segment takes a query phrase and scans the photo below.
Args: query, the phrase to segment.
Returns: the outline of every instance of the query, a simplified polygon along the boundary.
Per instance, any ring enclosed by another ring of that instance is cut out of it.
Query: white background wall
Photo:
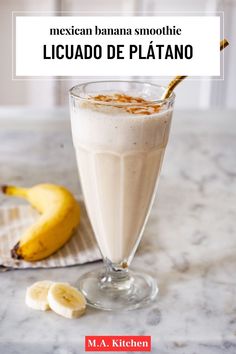
[[[186,80],[177,90],[177,107],[183,109],[207,109],[211,108],[234,109],[236,108],[236,26],[236,0],[0,0],[0,43],[1,47],[0,66],[0,106],[26,106],[50,108],[57,106],[67,105],[67,91],[74,84],[78,82],[78,79],[66,81],[43,80],[12,81],[11,65],[12,57],[11,49],[12,45],[11,16],[11,11],[90,11],[93,13],[97,11],[106,11],[106,15],[114,11],[121,15],[140,12],[142,14],[154,15],[155,13],[165,11],[177,12],[196,11],[207,12],[224,11],[225,23],[225,37],[229,39],[231,45],[225,52],[225,81],[207,80],[205,79],[194,81],[190,79]],[[157,82],[165,85],[168,82],[160,78]]]

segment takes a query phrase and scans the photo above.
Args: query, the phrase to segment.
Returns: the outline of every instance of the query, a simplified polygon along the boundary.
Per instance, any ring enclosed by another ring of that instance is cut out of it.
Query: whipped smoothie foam
[[[130,256],[135,251],[152,202],[168,139],[172,113],[171,109],[162,112],[159,106],[149,104],[145,99],[115,93],[111,94],[93,96],[90,100],[77,102],[71,109],[71,119],[73,139],[86,206],[98,244],[104,257],[115,263],[121,263],[127,261]],[[132,103],[132,106],[123,106],[124,103]]]

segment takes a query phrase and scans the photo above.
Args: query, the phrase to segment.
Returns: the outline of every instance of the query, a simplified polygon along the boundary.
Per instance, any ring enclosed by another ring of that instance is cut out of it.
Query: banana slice
[[[83,295],[75,288],[71,286],[67,283],[54,283],[50,288],[48,292],[48,299],[49,305],[52,310],[58,314],[67,318],[76,318],[80,316],[85,312],[86,306],[86,301]]]
[[[35,283],[31,286],[27,288],[25,301],[26,305],[32,308],[37,310],[46,311],[50,309],[48,301],[48,293],[49,289],[54,283],[51,281],[46,280],[44,281],[40,281]]]

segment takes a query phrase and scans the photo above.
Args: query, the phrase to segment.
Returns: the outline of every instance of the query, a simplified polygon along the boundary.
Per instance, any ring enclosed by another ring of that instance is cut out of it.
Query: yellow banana
[[[67,242],[71,236],[73,231],[79,223],[80,215],[80,209],[79,205],[69,191],[63,187],[50,184],[41,184],[30,188],[22,188],[14,186],[4,186],[1,188],[3,193],[13,196],[22,197],[28,201],[41,215],[39,219],[30,227],[25,231],[20,240],[13,248],[11,252],[12,257],[18,259],[23,259],[27,261],[35,261],[43,259],[55,252]]]

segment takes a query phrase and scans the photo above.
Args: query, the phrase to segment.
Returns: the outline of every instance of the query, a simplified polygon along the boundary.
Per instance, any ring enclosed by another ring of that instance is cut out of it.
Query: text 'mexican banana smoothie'
[[[135,250],[153,198],[168,139],[172,113],[172,109],[161,111],[160,106],[147,104],[146,100],[138,96],[130,96],[116,93],[91,96],[91,101],[77,103],[72,109],[71,115],[73,140],[75,148],[80,177],[87,209],[97,241],[103,256],[112,262],[119,264],[127,260]],[[123,104],[133,102],[133,106]]]

